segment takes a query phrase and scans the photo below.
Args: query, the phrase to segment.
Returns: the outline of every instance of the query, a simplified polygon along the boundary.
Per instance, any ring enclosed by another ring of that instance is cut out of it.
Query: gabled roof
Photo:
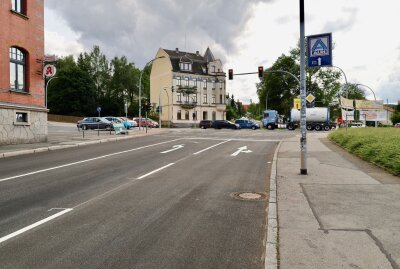
[[[164,49],[165,52],[169,55],[171,63],[173,68],[173,72],[177,72],[192,73],[202,75],[207,75],[207,62],[205,58],[199,54],[193,53],[184,52],[175,50],[170,50]],[[185,63],[189,62],[192,63],[192,71],[181,71],[179,65],[180,61]]]
[[[205,53],[204,57],[207,62],[211,62],[215,61],[215,59],[209,47],[208,47]]]

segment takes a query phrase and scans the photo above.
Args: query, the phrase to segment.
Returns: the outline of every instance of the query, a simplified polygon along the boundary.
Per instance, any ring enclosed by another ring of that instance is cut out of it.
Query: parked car
[[[125,117],[121,117],[121,119],[123,119],[125,121],[129,122],[132,126],[133,127],[137,127],[138,125],[136,121],[130,119]]]
[[[77,122],[77,126],[78,128],[82,128],[83,130],[92,129],[102,129],[111,130],[112,128],[112,123],[106,119],[99,117],[87,117]]]
[[[201,120],[199,124],[199,128],[205,129],[210,128],[211,128],[212,122],[214,121],[210,120]]]
[[[127,129],[128,129],[132,128],[132,124],[130,122],[119,117],[107,116],[108,117],[104,117],[104,118],[113,123],[123,123],[124,127]]]
[[[250,120],[246,119],[237,119],[239,120],[235,120],[235,124],[237,124],[243,129],[251,129],[253,130],[258,129],[261,127],[258,124]]]
[[[211,127],[217,129],[223,129],[221,128],[228,129],[240,129],[240,125],[234,123],[230,121],[224,120],[216,120],[212,123]]]
[[[146,127],[146,126],[150,128],[153,128],[154,126],[153,122],[150,120],[142,117],[141,122],[141,127]],[[133,118],[134,122],[135,120],[138,125],[139,127],[139,118]]]
[[[397,123],[393,126],[396,128],[400,128],[400,123]]]

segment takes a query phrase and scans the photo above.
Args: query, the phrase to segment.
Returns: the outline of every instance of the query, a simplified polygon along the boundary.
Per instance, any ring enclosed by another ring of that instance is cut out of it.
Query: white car
[[[131,120],[131,119],[125,117],[121,117],[123,120],[128,122],[131,123],[132,127],[137,127],[138,125],[136,121],[135,120]]]

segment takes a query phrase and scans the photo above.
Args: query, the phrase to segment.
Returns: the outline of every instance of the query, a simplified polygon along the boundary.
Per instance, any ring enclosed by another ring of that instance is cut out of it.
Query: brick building
[[[45,100],[44,83],[42,73],[42,62],[44,58],[44,0],[2,0],[0,3],[0,144],[8,144],[25,143],[45,141],[47,138],[47,110],[45,106]]]

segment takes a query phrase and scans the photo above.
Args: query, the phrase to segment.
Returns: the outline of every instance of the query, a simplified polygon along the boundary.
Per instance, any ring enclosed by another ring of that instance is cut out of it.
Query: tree
[[[55,114],[80,116],[95,115],[96,111],[96,99],[95,86],[88,73],[78,67],[72,56],[68,56],[59,60],[57,64],[58,70],[57,78],[48,86],[48,105],[51,112]]]

